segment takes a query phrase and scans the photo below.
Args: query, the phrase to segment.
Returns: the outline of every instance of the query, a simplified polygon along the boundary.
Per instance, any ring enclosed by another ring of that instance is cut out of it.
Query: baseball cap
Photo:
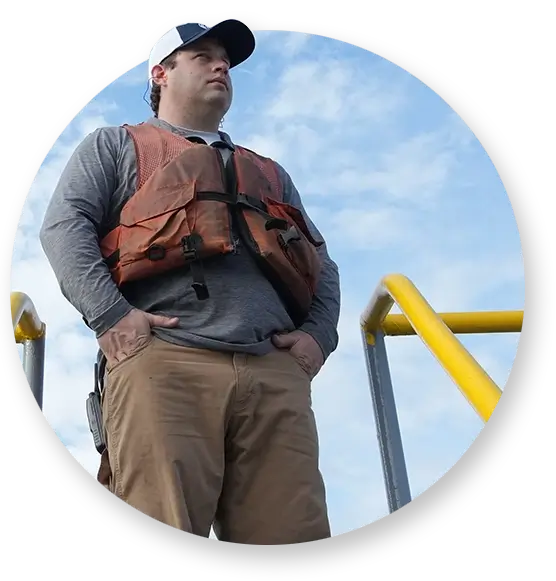
[[[217,38],[223,45],[230,60],[230,69],[246,60],[253,53],[255,46],[255,39],[253,34],[247,26],[238,20],[229,19],[221,22],[211,27],[197,23],[189,23],[177,26],[171,29],[158,40],[150,53],[148,75],[150,84],[152,68],[161,62],[178,48],[184,47],[204,37]]]

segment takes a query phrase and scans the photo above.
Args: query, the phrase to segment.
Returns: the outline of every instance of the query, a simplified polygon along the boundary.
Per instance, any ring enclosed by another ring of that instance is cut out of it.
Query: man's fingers
[[[145,313],[151,327],[176,327],[179,323],[179,319],[176,317],[168,317],[160,315],[154,315],[149,313]]]
[[[289,334],[283,334],[281,335],[276,335],[272,336],[272,341],[275,346],[279,348],[289,348],[293,346],[299,339]]]

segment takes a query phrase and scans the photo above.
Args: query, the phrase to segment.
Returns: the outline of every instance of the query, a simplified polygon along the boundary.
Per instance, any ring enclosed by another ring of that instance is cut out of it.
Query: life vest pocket
[[[283,255],[307,285],[311,294],[314,294],[320,276],[321,260],[317,250],[323,242],[315,240],[312,236],[301,212],[294,206],[271,199],[266,199],[268,214],[274,218],[265,222],[265,228],[277,242]]]
[[[102,241],[101,248],[116,284],[118,284],[156,275],[175,268],[186,266],[196,259],[209,257],[215,254],[229,252],[232,248],[231,237],[229,233],[229,214],[227,204],[221,201],[198,199],[195,182],[158,189],[149,196],[149,204],[140,204],[141,198],[139,194],[131,198],[120,214],[120,225]],[[196,239],[195,251],[191,250],[190,240]]]
[[[299,314],[306,314],[312,301],[320,275],[321,259],[317,249],[322,243],[315,240],[311,235],[300,211],[290,205],[271,199],[265,199],[266,209],[265,214],[251,209],[242,211],[262,267],[267,271],[269,278],[284,297],[286,302]]]

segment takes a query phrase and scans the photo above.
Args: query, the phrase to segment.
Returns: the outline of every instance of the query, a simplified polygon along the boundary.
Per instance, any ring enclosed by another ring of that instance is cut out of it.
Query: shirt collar
[[[165,121],[155,117],[151,117],[146,121],[149,123],[160,128],[168,130],[176,134],[186,137],[188,137],[195,134],[195,130],[191,130],[171,124]],[[235,146],[230,137],[226,132],[222,131],[216,132],[219,134],[223,142],[230,150],[235,151]]]

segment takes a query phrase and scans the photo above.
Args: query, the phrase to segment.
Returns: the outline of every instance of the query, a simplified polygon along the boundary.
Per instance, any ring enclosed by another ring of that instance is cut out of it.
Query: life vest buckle
[[[191,261],[190,267],[193,279],[192,286],[198,300],[202,301],[208,299],[210,295],[206,283],[204,275],[203,265],[199,255],[199,251],[202,246],[203,240],[199,234],[194,232],[188,236],[184,236],[181,240],[182,251],[185,258]]]
[[[280,243],[283,247],[287,247],[292,242],[301,240],[301,237],[296,227],[292,225],[289,229],[279,234],[278,237]]]
[[[198,258],[198,252],[202,244],[202,238],[198,233],[193,233],[188,236],[184,236],[181,240],[182,252],[186,260],[194,260]]]

